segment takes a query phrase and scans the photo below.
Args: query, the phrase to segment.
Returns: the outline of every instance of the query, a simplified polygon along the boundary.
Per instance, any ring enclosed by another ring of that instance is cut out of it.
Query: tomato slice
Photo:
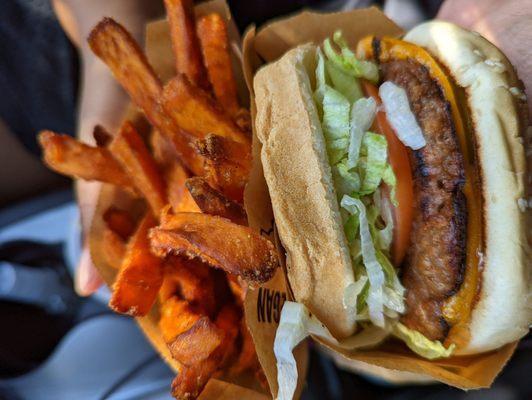
[[[413,214],[413,201],[414,201],[412,172],[409,159],[409,151],[398,138],[393,129],[388,123],[385,112],[380,106],[379,108],[372,129],[382,134],[386,137],[388,144],[388,155],[390,164],[395,174],[397,180],[396,187],[396,194],[397,206],[393,206],[394,222],[394,227],[391,253],[393,265],[399,266],[404,258],[410,243],[410,236]],[[366,80],[362,80],[362,86],[366,95],[374,98],[378,106],[382,104],[377,87]]]

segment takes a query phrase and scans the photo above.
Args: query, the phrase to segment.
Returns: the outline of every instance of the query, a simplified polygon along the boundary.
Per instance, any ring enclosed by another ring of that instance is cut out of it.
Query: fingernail
[[[95,292],[102,284],[102,280],[92,263],[89,251],[87,247],[83,247],[75,277],[75,291],[81,296],[88,296]]]

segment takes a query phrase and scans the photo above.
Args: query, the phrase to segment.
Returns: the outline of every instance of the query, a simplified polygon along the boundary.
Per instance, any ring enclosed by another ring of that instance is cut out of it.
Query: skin
[[[126,26],[138,40],[142,38],[145,22],[162,15],[162,2],[150,2],[143,0],[54,0],[53,2],[58,18],[69,37],[79,47],[82,64],[82,85],[78,123],[78,135],[82,140],[92,143],[92,127],[98,122],[112,132],[116,131],[121,120],[127,101],[127,97],[114,81],[110,74],[100,61],[93,56],[84,40],[92,27],[104,16],[111,16]],[[525,84],[527,96],[532,96],[532,59],[529,44],[532,33],[532,3],[519,0],[447,0],[442,6],[438,15],[439,19],[450,21],[469,29],[477,31],[498,46],[505,53],[516,68],[521,79]],[[77,292],[81,295],[88,295],[94,292],[102,282],[90,259],[88,251],[85,245],[79,264],[75,281]],[[81,214],[82,232],[86,233],[93,214],[99,188],[97,183],[78,182],[76,188]],[[529,106],[532,113],[531,101]]]
[[[478,32],[493,43],[503,51],[517,70],[519,76],[525,85],[527,97],[532,99],[532,54],[530,46],[530,39],[532,35],[532,3],[528,1],[516,0],[447,0],[442,6],[438,14],[437,18],[455,23],[468,29]],[[529,100],[529,113],[532,113],[532,102]]]

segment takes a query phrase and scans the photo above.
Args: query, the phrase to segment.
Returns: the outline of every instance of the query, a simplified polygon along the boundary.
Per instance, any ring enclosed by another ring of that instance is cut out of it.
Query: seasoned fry
[[[200,210],[185,185],[186,179],[190,176],[180,163],[172,143],[157,130],[154,130],[150,138],[153,155],[160,169],[163,173],[166,184],[166,190],[169,202],[175,212],[199,212]]]
[[[165,136],[157,129],[153,129],[149,138],[151,150],[154,158],[161,169],[163,169],[167,166],[172,164],[179,160],[179,157],[171,141]]]
[[[240,352],[235,362],[230,369],[230,375],[238,375],[247,370],[256,370],[260,368],[260,364],[258,360],[256,352],[254,343],[244,318],[242,318],[240,325],[240,334],[242,343],[241,347]]]
[[[98,147],[106,147],[112,140],[112,135],[102,126],[98,124],[94,126],[93,133],[93,137]]]
[[[177,125],[199,138],[203,138],[206,134],[211,133],[226,137],[240,143],[250,146],[250,139],[248,134],[239,129],[229,116],[217,108],[215,104],[208,94],[190,83],[185,76],[178,74],[167,83],[164,88],[161,102],[164,109]]]
[[[205,70],[196,35],[194,9],[192,0],[165,0],[164,2],[170,29],[170,33],[176,64],[176,71],[186,76],[194,84],[199,87],[208,88],[208,83],[205,74]]]
[[[246,132],[251,132],[251,118],[249,110],[242,108],[241,107],[233,118],[238,127],[242,130]]]
[[[174,212],[199,212],[200,210],[195,200],[191,195],[190,191],[185,185],[188,175],[181,165],[178,163],[174,163],[165,169],[165,173],[164,173],[166,182],[169,202],[171,205]]]
[[[198,397],[212,375],[227,364],[235,354],[236,350],[235,344],[238,333],[238,325],[240,318],[240,314],[234,305],[227,304],[221,311],[216,320],[216,325],[225,332],[224,338],[220,346],[206,359],[193,365],[184,367],[173,381],[172,386],[172,395],[178,399],[194,399]]]
[[[200,319],[201,315],[193,311],[189,304],[185,300],[179,299],[176,295],[163,302],[160,308],[160,312],[159,327],[164,340],[168,343],[178,335],[186,331],[192,327],[196,321]]]
[[[106,224],[109,229],[115,233],[120,236],[121,239],[126,240],[132,235],[135,229],[135,222],[131,216],[127,211],[112,206],[107,210],[105,211],[102,217]]]
[[[149,229],[155,225],[156,221],[154,217],[148,212],[140,223],[136,231],[127,245],[126,253],[121,266],[120,271],[113,285],[113,293],[109,305],[114,311],[134,316],[142,316],[147,314],[156,300],[157,294],[162,283],[163,276],[162,261],[151,253],[149,241],[147,236]]]
[[[49,131],[40,131],[38,138],[39,142],[43,151],[43,158],[48,167],[57,172],[72,177],[87,180],[94,180],[113,184],[123,188],[134,190],[134,186],[129,177],[121,166],[106,148],[94,147],[84,144],[67,135],[59,134]]]
[[[156,254],[163,257],[169,254],[182,254],[192,257],[197,257],[211,266],[241,277],[248,282],[261,283],[270,279],[278,265],[278,261],[273,244],[253,230],[247,227],[237,225],[224,218],[197,213],[178,213],[174,215],[167,215],[161,225],[151,230],[150,235],[152,248]]]
[[[162,209],[167,203],[165,183],[152,156],[141,138],[131,123],[127,120],[123,124],[118,134],[113,141],[110,148],[113,154],[132,178],[138,190],[143,194],[150,206],[155,216],[159,215]]]
[[[215,277],[210,268],[205,264],[198,260],[190,260],[184,257],[172,256],[165,261],[164,278],[163,283],[159,293],[159,299],[162,302],[176,294],[198,309],[204,314],[211,317],[218,311],[218,302],[223,299],[216,298],[215,285]]]
[[[208,358],[221,343],[226,333],[215,325],[208,317],[202,317],[194,323],[190,329],[178,335],[170,342],[168,346],[174,359],[186,366],[190,366],[203,361]]]
[[[102,242],[102,250],[105,260],[109,265],[117,270],[119,270],[123,259],[125,255],[126,251],[126,245],[123,239],[114,231],[108,228],[102,232],[103,237]]]
[[[212,135],[208,135],[203,139],[198,142],[198,151],[206,158],[205,167],[205,177],[211,185],[217,188],[227,197],[240,203],[243,201],[243,192],[248,179],[251,168],[251,155],[249,147],[223,137]]]
[[[222,193],[211,187],[201,176],[187,179],[186,186],[190,194],[203,213],[220,216],[226,218],[239,225],[247,225],[247,216],[242,206],[234,201],[227,199]]]
[[[239,106],[236,82],[234,78],[229,51],[229,42],[226,24],[223,18],[218,13],[213,13],[202,17],[198,20],[197,27],[197,32],[205,65],[209,79],[213,89],[214,95],[226,113],[234,119],[237,115],[239,111]]]
[[[132,101],[143,111],[151,124],[172,141],[181,160],[188,168],[196,174],[201,174],[203,169],[203,159],[194,150],[194,137],[184,131],[171,120],[161,109],[159,102],[162,92],[161,82],[156,75],[139,46],[127,31],[119,24],[110,18],[104,18],[91,32],[88,39],[89,45],[95,54],[106,63],[117,80],[130,96]]]

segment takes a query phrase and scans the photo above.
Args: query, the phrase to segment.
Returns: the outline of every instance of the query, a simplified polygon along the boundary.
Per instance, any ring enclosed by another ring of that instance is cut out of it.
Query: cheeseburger
[[[319,45],[307,44],[288,51],[281,59],[262,68],[254,78],[257,113],[255,124],[258,139],[262,142],[261,159],[272,202],[279,238],[286,252],[287,276],[295,301],[305,307],[338,340],[365,335],[360,344],[375,345],[391,335],[405,342],[416,353],[428,359],[490,351],[526,335],[531,321],[528,250],[522,206],[525,181],[525,159],[522,136],[527,126],[527,104],[522,85],[508,59],[492,44],[479,35],[449,23],[434,21],[417,26],[402,38],[369,36],[350,46],[339,31]]]

